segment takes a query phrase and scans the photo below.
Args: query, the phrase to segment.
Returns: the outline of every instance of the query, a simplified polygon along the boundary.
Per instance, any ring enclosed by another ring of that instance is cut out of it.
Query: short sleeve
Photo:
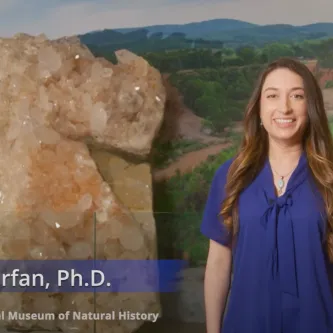
[[[330,263],[328,266],[328,273],[330,284],[332,291],[333,293],[333,263]]]
[[[230,234],[226,227],[223,224],[223,220],[220,214],[221,209],[223,200],[225,195],[225,189],[227,174],[231,161],[229,160],[220,166],[216,172],[213,178],[205,205],[200,229],[202,234],[208,238],[213,240],[221,244],[226,246],[230,246],[231,242]]]

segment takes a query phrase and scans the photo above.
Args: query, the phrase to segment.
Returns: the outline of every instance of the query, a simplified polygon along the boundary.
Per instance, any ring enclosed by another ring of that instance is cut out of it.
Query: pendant
[[[282,190],[285,184],[284,181],[283,177],[281,177],[278,181],[277,185],[279,189],[279,192],[282,192]]]

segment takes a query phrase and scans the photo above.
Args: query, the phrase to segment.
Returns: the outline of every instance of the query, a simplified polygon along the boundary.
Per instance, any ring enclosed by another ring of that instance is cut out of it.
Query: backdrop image
[[[155,143],[151,158],[153,167],[154,194],[154,213],[158,235],[159,257],[164,258],[184,258],[190,263],[182,288],[183,296],[179,302],[177,313],[169,315],[188,321],[204,321],[203,298],[201,292],[194,303],[192,296],[195,290],[201,288],[208,248],[208,241],[200,233],[199,229],[203,210],[212,178],[218,167],[236,152],[242,132],[242,119],[246,105],[258,76],[266,64],[281,57],[293,57],[305,63],[317,78],[323,91],[328,115],[333,124],[333,23],[320,23],[297,26],[285,24],[261,25],[238,20],[226,19],[213,19],[200,22],[187,24],[150,26],[134,29],[104,30],[83,35],[79,38],[97,55],[114,61],[114,51],[125,48],[141,56],[162,73],[168,93],[164,123]]]
[[[48,45],[44,37],[56,43],[38,58],[46,72],[54,67],[56,89],[47,81],[34,80],[35,70],[27,71],[35,90],[27,84],[17,87],[15,79],[11,82],[8,100],[14,100],[28,92],[37,99],[41,90],[45,94],[42,106],[48,108],[47,99],[58,98],[61,121],[54,126],[63,139],[56,159],[52,154],[38,151],[41,167],[32,170],[37,185],[31,196],[36,195],[42,203],[51,195],[45,187],[60,189],[65,184],[70,190],[51,194],[61,209],[76,203],[79,193],[84,198],[78,208],[93,207],[93,192],[106,200],[109,214],[99,214],[99,218],[108,222],[97,232],[79,224],[49,231],[52,223],[33,224],[29,234],[33,238],[37,230],[43,235],[46,249],[53,247],[66,259],[90,259],[99,252],[101,258],[150,259],[186,259],[187,265],[183,272],[179,294],[161,294],[163,321],[148,323],[130,321],[99,323],[100,332],[108,332],[111,324],[115,332],[200,333],[205,332],[203,281],[209,241],[199,233],[203,211],[213,176],[220,165],[236,153],[242,136],[242,121],[247,103],[259,74],[268,63],[281,57],[293,57],[305,63],[315,76],[323,92],[327,113],[333,133],[333,0],[319,0],[309,3],[299,0],[282,0],[272,3],[262,0],[124,0],[120,1],[74,0],[34,0],[23,2],[9,0],[0,2],[0,38],[13,38],[0,51],[0,59],[6,59],[6,66],[0,63],[0,73],[16,73],[28,63],[35,65],[26,51],[36,50],[29,45]],[[81,119],[102,110],[93,120],[96,128],[104,127],[112,133],[113,124],[119,138],[106,142],[107,149],[101,149],[92,138],[93,148],[88,151],[83,133],[89,132],[81,123]],[[142,102],[144,117],[138,121],[154,139],[149,157],[143,155],[149,144],[137,149],[131,125],[137,120],[140,107],[134,101]],[[75,174],[81,163],[74,158],[78,148],[74,140],[83,142],[82,155],[90,162],[96,163],[98,170],[88,167],[76,184]],[[67,64],[63,59],[73,55],[65,45],[71,38],[81,43],[85,48],[76,46],[82,61],[79,76],[71,58]],[[105,293],[98,301],[78,296],[77,304],[89,310],[97,304],[106,310],[112,302]],[[119,292],[119,307],[137,311],[140,295],[136,299],[123,297]],[[110,149],[118,145],[127,153],[128,141],[139,158],[131,160],[115,153]],[[6,173],[10,190],[10,182],[19,178],[15,171],[22,164],[18,157],[14,161],[12,174]],[[159,313],[160,305],[157,298],[145,300],[148,310]],[[89,173],[96,184],[103,181],[111,186],[95,189],[84,176]],[[22,249],[13,244],[10,254],[20,250],[26,258],[31,251],[29,245]],[[156,91],[165,96],[165,104],[153,103]],[[39,325],[41,329],[59,329],[59,324],[55,322]],[[48,304],[43,301],[35,302],[44,312],[44,303],[60,311],[47,297]],[[95,78],[86,85],[84,80],[93,72],[90,64],[95,64]],[[19,182],[17,199],[22,201],[24,182]],[[84,61],[86,47],[96,58]],[[56,247],[50,240],[54,230],[58,232]],[[133,81],[142,83],[144,93],[135,88]],[[115,213],[110,209],[114,202],[122,208]],[[64,159],[70,167],[61,175]],[[74,99],[69,95],[69,89],[77,89]],[[61,82],[57,71],[60,67],[64,74]],[[19,135],[18,124],[10,135]],[[80,85],[88,88],[86,95],[79,89]],[[116,70],[118,62],[116,52],[123,62]],[[105,108],[99,107],[101,100],[106,100]],[[82,105],[93,105],[97,108],[85,109]],[[31,310],[35,304],[23,303]],[[109,76],[104,82],[101,73]],[[41,36],[37,41],[30,36]],[[127,119],[122,132],[123,119]],[[129,59],[136,59],[134,66]],[[148,246],[143,242],[149,237]],[[90,325],[97,332],[95,323]],[[163,119],[159,127],[159,117]]]
[[[208,242],[200,234],[199,229],[200,219],[212,177],[218,166],[235,152],[242,131],[241,122],[245,107],[257,77],[266,63],[285,56],[294,57],[305,63],[311,70],[319,81],[324,93],[327,111],[330,118],[333,112],[333,23],[320,23],[304,25],[277,24],[261,25],[233,19],[213,19],[200,22],[175,25],[159,25],[136,28],[105,30],[81,35],[80,39],[98,56],[115,61],[114,50],[127,49],[142,57],[163,74],[168,93],[168,98],[163,126],[155,143],[152,155],[156,222],[159,234],[160,256],[165,257],[173,256],[187,258],[194,267],[205,263]]]

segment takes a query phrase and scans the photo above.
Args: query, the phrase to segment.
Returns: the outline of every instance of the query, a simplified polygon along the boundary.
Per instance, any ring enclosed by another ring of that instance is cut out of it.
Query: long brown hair
[[[322,92],[315,78],[305,64],[291,58],[282,58],[269,64],[260,76],[247,106],[244,121],[244,136],[238,153],[232,163],[229,169],[225,191],[226,191],[226,197],[222,204],[221,214],[225,224],[235,238],[239,228],[238,215],[238,200],[240,193],[246,186],[250,184],[262,168],[267,156],[268,150],[268,137],[267,133],[260,124],[260,103],[262,87],[268,74],[279,68],[287,68],[302,77],[307,101],[308,124],[304,134],[304,138],[303,143],[309,166],[318,189],[322,197],[325,207],[327,217],[326,238],[327,253],[331,262],[333,262],[333,142],[325,109]]]

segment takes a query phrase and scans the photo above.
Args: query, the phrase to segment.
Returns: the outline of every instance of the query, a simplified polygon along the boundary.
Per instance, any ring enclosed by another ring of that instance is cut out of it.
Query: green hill
[[[228,31],[246,29],[259,26],[258,25],[242,21],[230,19],[214,19],[200,22],[196,22],[179,25],[172,24],[166,25],[158,25],[134,28],[115,29],[119,32],[126,33],[141,29],[147,30],[150,34],[157,33],[161,33],[164,35],[169,35],[178,32],[186,35],[187,38],[204,38],[212,34],[216,33],[216,31]]]
[[[179,25],[162,25],[137,28],[119,29],[96,31],[85,34],[79,36],[82,42],[90,47],[98,54],[102,54],[111,53],[120,48],[126,48],[136,52],[149,52],[180,49],[209,48],[212,49],[224,47],[237,47],[246,45],[261,46],[267,43],[278,42],[290,42],[319,39],[333,37],[333,23],[320,23],[301,26],[296,26],[284,24],[268,25],[258,25],[242,21],[227,19],[219,19]]]

